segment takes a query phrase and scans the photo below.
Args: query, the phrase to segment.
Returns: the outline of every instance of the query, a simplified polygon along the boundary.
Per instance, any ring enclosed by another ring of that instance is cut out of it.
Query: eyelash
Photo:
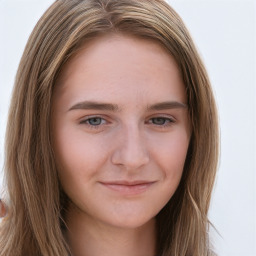
[[[175,124],[175,120],[174,119],[161,116],[157,117],[154,117],[150,119],[150,123],[151,123],[156,126],[160,128],[164,128],[169,126],[173,124],[174,122]],[[161,120],[165,121],[164,122],[164,124],[156,124],[152,122],[155,118],[155,120],[158,119],[158,121]]]
[[[94,116],[87,118],[81,121],[80,122],[79,124],[85,125],[90,129],[101,129],[102,127],[102,125],[104,125],[108,123],[105,119],[99,116]],[[152,124],[156,127],[159,128],[163,129],[172,125],[175,121],[174,119],[169,117],[160,116],[158,117],[153,117],[148,120],[147,123]],[[92,121],[94,119],[99,119],[100,121],[100,123],[95,125],[91,124],[90,123],[91,119]],[[156,119],[164,121],[164,123],[162,124],[157,124],[153,123],[153,120],[157,121],[156,120]],[[106,123],[101,123],[104,121]]]
[[[97,116],[93,116],[91,117],[90,117],[81,121],[80,120],[80,124],[86,125],[88,128],[93,129],[97,129],[101,128],[103,119],[107,124],[107,122],[104,118]],[[100,121],[100,124],[94,125],[89,123],[91,119],[92,120],[94,119],[100,119],[101,123]]]

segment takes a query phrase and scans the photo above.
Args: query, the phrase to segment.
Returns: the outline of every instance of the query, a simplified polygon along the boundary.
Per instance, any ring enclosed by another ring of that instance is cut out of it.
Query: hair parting
[[[65,225],[65,201],[67,200],[59,182],[52,144],[50,124],[52,95],[58,77],[64,64],[84,47],[89,40],[112,33],[129,35],[155,41],[164,47],[168,53],[174,57],[180,70],[186,89],[190,119],[192,128],[192,134],[182,178],[177,190],[168,203],[157,216],[158,232],[158,256],[206,256],[215,255],[211,248],[209,240],[209,231],[210,223],[207,216],[217,168],[219,144],[218,118],[214,98],[207,73],[189,33],[178,14],[165,2],[160,0],[57,0],[49,8],[37,23],[29,39],[20,62],[15,82],[10,109],[6,135],[5,181],[7,188],[8,195],[5,199],[8,211],[0,226],[0,256],[68,256],[70,252],[63,233]]]

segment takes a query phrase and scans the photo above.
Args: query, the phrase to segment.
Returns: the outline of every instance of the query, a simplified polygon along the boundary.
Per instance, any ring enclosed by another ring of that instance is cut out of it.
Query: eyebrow
[[[72,106],[69,110],[85,109],[92,110],[106,110],[110,111],[117,112],[119,109],[118,105],[115,104],[103,103],[88,101],[82,101],[84,102],[80,102]]]
[[[103,103],[91,101],[82,101],[84,102],[80,102],[72,106],[68,111],[81,109],[92,110],[105,110],[115,112],[119,111],[120,109],[117,104]],[[152,105],[147,107],[147,110],[151,111],[158,110],[164,110],[178,108],[187,108],[187,105],[183,103],[175,101],[165,101],[167,102],[163,102]]]
[[[165,101],[167,102],[163,102],[152,105],[153,106],[148,106],[148,110],[152,111],[153,110],[163,110],[179,108],[186,108],[188,107],[187,104],[182,103],[177,101]]]

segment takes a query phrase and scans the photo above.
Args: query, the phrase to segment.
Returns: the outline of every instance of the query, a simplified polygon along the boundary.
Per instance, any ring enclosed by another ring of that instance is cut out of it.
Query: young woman
[[[173,9],[162,0],[58,0],[50,7],[39,21],[29,39],[18,69],[11,105],[6,140],[6,155],[5,174],[8,196],[5,200],[8,210],[0,229],[0,255],[87,256],[115,255],[158,256],[192,256],[213,255],[208,235],[209,223],[207,216],[216,170],[218,155],[218,132],[216,108],[208,77],[190,36],[183,23]]]

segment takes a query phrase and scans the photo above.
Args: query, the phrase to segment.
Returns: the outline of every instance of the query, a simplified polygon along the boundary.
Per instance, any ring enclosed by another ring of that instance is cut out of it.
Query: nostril
[[[116,139],[113,145],[112,149],[112,153],[111,160],[114,165],[118,165],[125,169],[130,170],[136,170],[141,167],[145,165],[149,162],[149,154],[145,136],[144,136],[143,132],[138,125],[137,119],[136,122],[131,122],[129,123],[121,129],[119,134],[117,134]]]
[[[142,146],[127,145],[126,143],[126,146],[117,148],[113,153],[112,158],[112,163],[116,165],[121,165],[127,169],[137,169],[145,165],[149,162],[149,156],[146,149]]]

